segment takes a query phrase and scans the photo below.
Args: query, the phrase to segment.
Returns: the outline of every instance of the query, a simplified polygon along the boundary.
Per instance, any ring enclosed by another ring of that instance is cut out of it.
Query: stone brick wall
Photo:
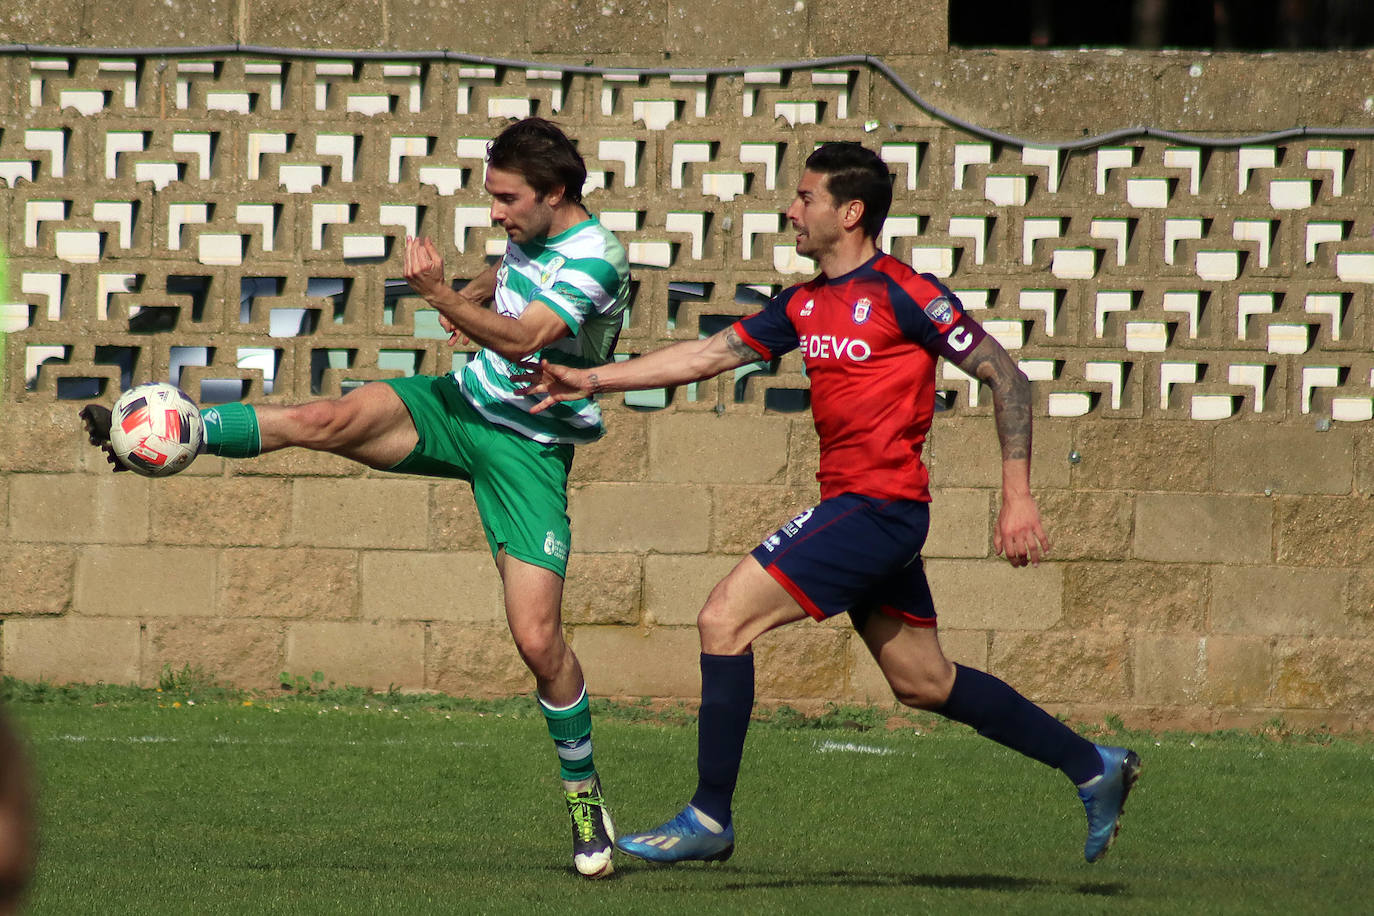
[[[638,289],[620,351],[633,354],[706,332],[808,272],[779,216],[814,143],[853,138],[883,150],[898,191],[884,244],[894,255],[945,278],[1036,381],[1035,485],[1055,544],[1053,563],[1017,571],[991,556],[999,474],[990,398],[949,366],[938,375],[951,406],[937,415],[929,451],[937,501],[926,558],[949,656],[990,669],[1058,712],[1196,729],[1284,718],[1301,725],[1370,728],[1374,695],[1374,365],[1373,140],[1348,130],[1223,147],[1134,136],[1070,153],[1036,146],[1135,125],[1235,138],[1293,126],[1365,129],[1374,119],[1370,54],[1243,55],[959,51],[946,46],[943,2],[461,2],[234,0],[82,6],[68,18],[25,0],[0,9],[0,42],[28,44],[0,52],[0,223],[7,227],[10,291],[0,299],[7,348],[0,405],[0,671],[18,678],[153,683],[164,666],[197,665],[227,682],[267,687],[284,671],[349,683],[498,696],[531,687],[505,630],[498,586],[468,491],[456,483],[373,473],[332,456],[285,452],[242,463],[203,456],[180,478],[113,477],[79,434],[75,409],[139,381],[172,378],[200,399],[301,400],[394,374],[446,371],[459,361],[398,281],[404,234],[436,236],[456,277],[473,276],[503,243],[485,217],[480,150],[509,117],[532,111],[566,123],[589,160],[588,204],[629,243]],[[817,452],[795,354],[772,370],[608,402],[609,438],[578,453],[570,502],[575,542],[564,612],[573,643],[599,696],[696,696],[695,613],[711,587],[765,532],[814,501]],[[844,625],[801,623],[759,642],[759,697],[802,704],[889,701],[878,671]],[[1023,138],[990,140],[931,115],[865,61],[800,64],[801,60],[872,53],[926,100],[977,125]],[[357,51],[438,49],[502,58],[373,58]],[[188,46],[237,44],[327,50],[322,57]],[[653,74],[598,72],[605,67],[682,68]]]

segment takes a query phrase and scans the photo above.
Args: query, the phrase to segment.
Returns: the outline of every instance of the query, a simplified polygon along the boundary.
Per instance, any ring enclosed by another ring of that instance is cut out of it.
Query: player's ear
[[[841,216],[842,224],[846,230],[852,230],[860,226],[864,215],[864,203],[860,200],[856,199],[847,202],[841,212]]]
[[[566,196],[566,189],[562,186],[556,186],[544,195],[545,202],[552,208],[557,208]]]

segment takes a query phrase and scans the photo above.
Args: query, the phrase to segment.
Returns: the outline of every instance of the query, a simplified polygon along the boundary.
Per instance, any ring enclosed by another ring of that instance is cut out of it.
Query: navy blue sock
[[[700,659],[702,682],[702,697],[698,726],[698,787],[690,803],[726,827],[731,823],[731,803],[742,759],[745,739],[754,700],[754,667],[752,654],[729,656],[702,653]]]
[[[956,664],[956,677],[949,697],[944,706],[935,711],[944,716],[975,728],[981,735],[1063,772],[1078,786],[1103,773],[1103,765],[1094,745],[1018,693],[1000,679],[979,670]]]

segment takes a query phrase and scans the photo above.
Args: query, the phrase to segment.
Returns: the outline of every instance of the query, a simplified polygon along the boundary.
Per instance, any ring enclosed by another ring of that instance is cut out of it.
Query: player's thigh
[[[353,390],[334,403],[340,415],[340,423],[345,431],[341,441],[332,450],[341,455],[379,469],[389,469],[406,459],[419,441],[415,424],[407,407],[393,388],[386,383],[372,382]]]
[[[563,643],[561,619],[561,601],[564,583],[563,577],[548,567],[526,562],[501,551],[497,556],[497,564],[503,585],[505,607],[508,624],[517,644],[523,651],[544,652],[560,647]]]
[[[954,665],[944,656],[935,626],[916,626],[886,614],[874,612],[855,622],[859,633],[898,699],[905,704],[925,708],[937,708],[947,699],[954,680]]]
[[[548,570],[561,579],[565,573],[572,538],[567,510],[567,481],[572,459],[571,445],[542,444],[484,421],[470,430],[473,442],[470,460],[474,498],[493,556],[502,555]]]
[[[753,556],[747,555],[712,590],[697,620],[702,651],[709,654],[733,655],[747,652],[755,639],[772,629],[805,618],[808,614],[798,603],[761,565]]]

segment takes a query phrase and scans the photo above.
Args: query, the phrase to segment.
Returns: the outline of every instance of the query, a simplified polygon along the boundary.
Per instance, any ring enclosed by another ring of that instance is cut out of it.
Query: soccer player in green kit
[[[485,181],[493,221],[505,229],[509,239],[503,258],[457,292],[446,281],[442,256],[429,238],[407,238],[404,262],[405,280],[436,309],[453,345],[465,337],[482,348],[467,365],[449,375],[400,378],[366,384],[340,398],[287,407],[236,402],[205,409],[206,452],[241,459],[292,446],[327,451],[375,469],[468,480],[503,584],[507,619],[518,650],[535,677],[539,703],[557,750],[574,840],[574,863],[579,873],[592,879],[611,875],[614,833],[593,760],[590,711],[582,670],[562,631],[561,600],[570,541],[566,487],[575,445],[595,441],[604,433],[599,406],[591,399],[559,405],[561,409],[530,414],[537,399],[520,394],[511,378],[525,358],[543,359],[575,367],[594,367],[610,359],[629,299],[630,283],[626,250],[581,204],[586,167],[573,142],[554,123],[530,117],[505,128],[489,145]],[[109,452],[109,411],[90,404],[81,413],[92,442]]]

